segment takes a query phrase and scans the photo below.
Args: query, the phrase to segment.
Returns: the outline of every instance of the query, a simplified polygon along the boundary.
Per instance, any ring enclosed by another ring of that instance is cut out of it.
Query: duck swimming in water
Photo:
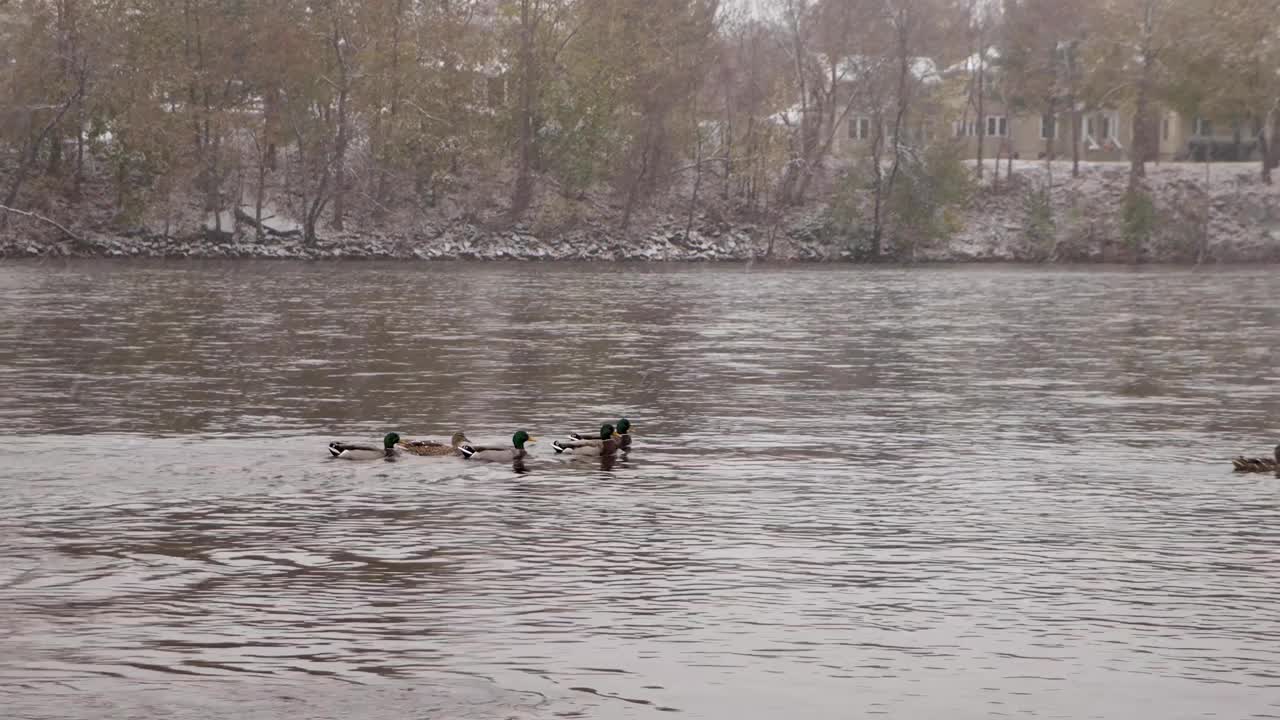
[[[555,440],[552,445],[557,454],[569,451],[579,456],[596,456],[613,455],[618,451],[621,443],[621,436],[616,431],[613,425],[607,424],[601,426],[597,438],[564,442]]]
[[[1280,445],[1277,445],[1274,452],[1274,459],[1270,458],[1260,458],[1256,457],[1248,458],[1242,456],[1234,459],[1233,461],[1234,470],[1238,472],[1270,472],[1274,471],[1280,474]]]
[[[398,445],[410,454],[422,456],[454,456],[461,455],[460,447],[469,442],[464,432],[458,431],[452,436],[450,445],[427,440],[409,441],[401,441]]]
[[[624,451],[629,451],[631,444],[631,439],[630,430],[632,425],[627,418],[621,418],[616,427],[616,431],[619,436],[618,441],[618,449]],[[577,441],[582,441],[599,442],[598,433],[569,433],[570,439]]]
[[[465,459],[489,462],[519,462],[528,456],[525,444],[537,441],[524,430],[519,430],[512,436],[512,447],[506,448],[475,446],[468,443],[460,446],[459,451]]]
[[[328,444],[328,449],[332,457],[337,458],[355,460],[370,460],[393,457],[399,453],[395,446],[402,441],[398,433],[392,432],[384,436],[383,447],[379,449],[376,445],[347,443],[335,441]]]

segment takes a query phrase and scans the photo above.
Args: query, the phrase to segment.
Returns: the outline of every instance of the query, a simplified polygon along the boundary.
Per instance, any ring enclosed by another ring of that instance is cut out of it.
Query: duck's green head
[[[601,426],[600,433],[600,440],[607,440],[613,437],[617,434],[613,425],[609,424],[605,424]]]
[[[467,438],[464,432],[458,431],[453,434],[451,441],[452,446],[457,447],[467,442]]]
[[[536,442],[536,439],[523,430],[519,430],[512,437],[514,447],[518,449],[523,449],[525,444],[528,443]]]
[[[384,436],[384,447],[388,449],[392,448],[401,442],[401,437],[396,432],[391,432]]]
[[[631,427],[630,421],[626,418],[619,419],[616,430],[620,434],[624,434],[628,433]]]

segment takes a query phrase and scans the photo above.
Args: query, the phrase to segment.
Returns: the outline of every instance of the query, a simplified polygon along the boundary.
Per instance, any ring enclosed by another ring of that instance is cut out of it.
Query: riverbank
[[[928,260],[1001,260],[1043,262],[1100,262],[1235,263],[1280,261],[1280,185],[1262,185],[1256,163],[1175,163],[1149,164],[1142,190],[1150,201],[1149,214],[1126,227],[1124,209],[1129,169],[1126,163],[1081,163],[1079,178],[1071,175],[1071,162],[1014,161],[1012,181],[1002,169],[997,177],[989,163],[980,191],[964,212],[960,229],[943,245],[923,254]],[[1049,187],[1047,207],[1041,191]]]
[[[294,222],[277,218],[263,239],[229,213],[214,230],[192,212],[151,219],[124,231],[90,211],[78,213],[78,221],[59,220],[65,231],[36,219],[11,216],[8,229],[0,233],[0,257],[45,256],[447,260],[456,259],[702,261],[844,261],[865,259],[864,240],[833,229],[830,205],[817,201],[770,221],[715,213],[661,212],[662,202],[638,216],[629,232],[619,233],[616,214],[600,203],[583,203],[567,210],[572,222],[547,222],[545,207],[529,223],[506,226],[445,212],[349,224],[346,232],[324,230],[314,243],[303,242]],[[1068,163],[1014,161],[1012,178],[990,166],[961,206],[948,209],[945,235],[892,256],[894,260],[942,262],[1280,262],[1280,187],[1260,184],[1254,164],[1151,164],[1145,186],[1151,203],[1149,216],[1136,234],[1123,222],[1127,166],[1119,163],[1086,163],[1074,179]],[[75,211],[54,206],[46,213],[64,219]]]

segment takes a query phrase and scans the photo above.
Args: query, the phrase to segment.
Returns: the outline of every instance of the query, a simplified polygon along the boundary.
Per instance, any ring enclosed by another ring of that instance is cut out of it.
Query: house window
[[[1208,119],[1201,117],[1196,117],[1194,122],[1193,131],[1193,135],[1204,137],[1212,136],[1213,132],[1212,123]]]
[[[1056,118],[1053,115],[1045,114],[1041,118],[1041,128],[1040,135],[1041,139],[1047,139],[1056,138],[1058,133]]]
[[[1171,134],[1171,118],[1166,115],[1162,120],[1161,134],[1162,140],[1166,141],[1170,140]]]
[[[850,139],[861,140],[866,140],[870,138],[870,118],[860,116],[852,118],[848,121],[848,134]]]
[[[1101,125],[1101,140],[1114,139],[1116,131],[1116,124],[1113,117],[1110,115],[1104,115],[1100,117]]]
[[[962,121],[957,121],[954,125],[956,137],[972,137],[977,135],[977,122],[974,118]]]
[[[993,137],[1003,137],[1007,135],[1007,119],[1003,116],[990,116],[986,118],[987,128],[987,135]]]

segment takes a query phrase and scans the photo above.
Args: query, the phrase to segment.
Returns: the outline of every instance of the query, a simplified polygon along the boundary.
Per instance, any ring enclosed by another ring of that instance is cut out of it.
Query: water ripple
[[[1266,273],[779,269],[452,265],[447,270],[376,263],[87,263],[0,266],[0,424],[10,436],[0,450],[0,628],[0,700],[13,718],[351,716],[632,718],[670,711],[697,717],[997,717],[1280,717],[1280,479],[1231,473],[1225,461],[1237,451],[1265,452],[1280,433],[1280,399],[1273,394],[1280,309]],[[324,457],[333,437],[446,436],[457,428],[498,442],[523,426],[546,438],[626,414],[636,422],[636,451],[617,464],[566,460],[539,443],[525,473],[442,458],[354,464]]]

